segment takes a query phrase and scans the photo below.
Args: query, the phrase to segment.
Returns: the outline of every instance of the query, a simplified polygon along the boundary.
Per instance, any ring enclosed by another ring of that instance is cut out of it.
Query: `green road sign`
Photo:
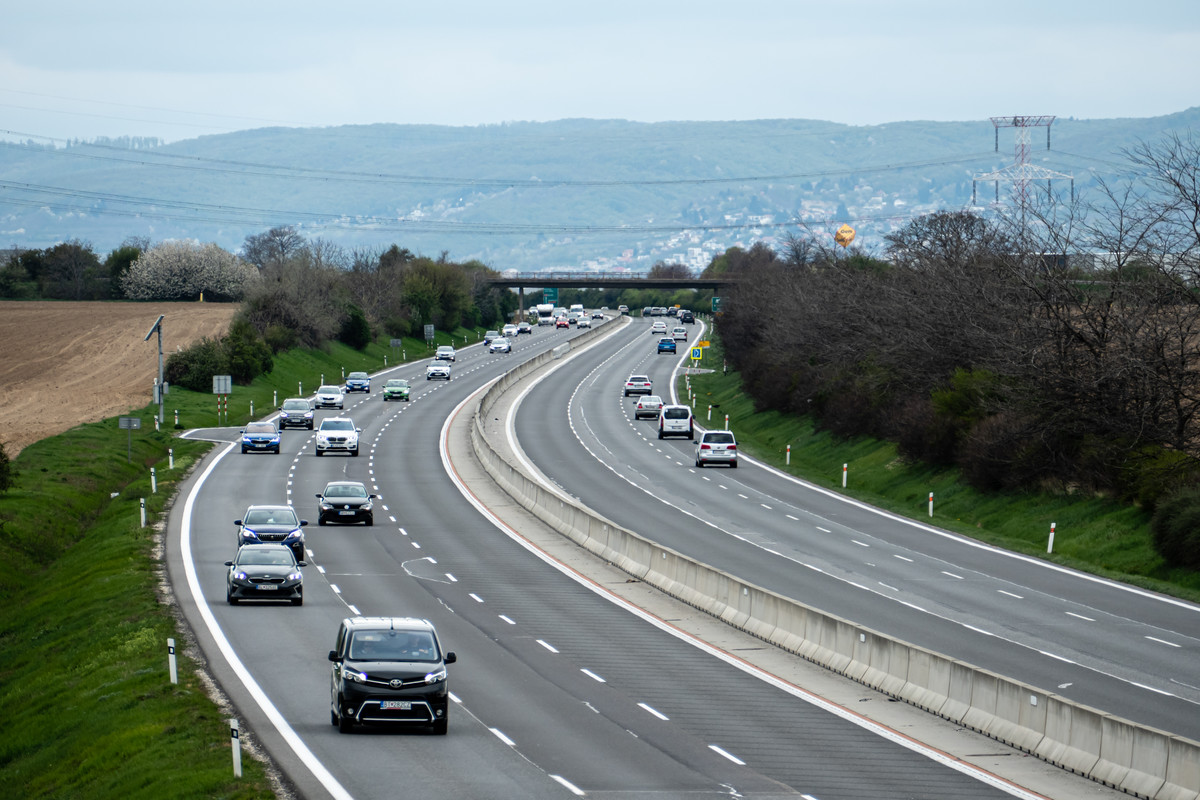
[[[558,304],[558,288],[543,288],[543,302],[557,306]]]
[[[721,310],[721,304],[722,298],[715,295],[712,299],[712,313],[719,313]]]

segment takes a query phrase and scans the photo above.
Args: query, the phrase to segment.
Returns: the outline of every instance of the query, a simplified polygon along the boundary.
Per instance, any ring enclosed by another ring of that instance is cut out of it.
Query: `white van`
[[[692,413],[690,407],[686,405],[670,404],[663,406],[660,410],[658,420],[658,438],[663,439],[668,436],[679,435],[685,436],[690,440],[694,440],[694,431]]]

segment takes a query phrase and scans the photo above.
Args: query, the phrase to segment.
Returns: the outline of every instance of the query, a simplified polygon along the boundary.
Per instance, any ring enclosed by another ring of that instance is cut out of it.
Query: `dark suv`
[[[447,734],[449,708],[446,666],[456,662],[456,653],[443,651],[434,626],[428,620],[396,617],[356,617],[344,619],[339,627],[335,647],[327,656],[331,663],[331,722],[343,733],[350,733],[356,724],[431,726],[434,734]]]

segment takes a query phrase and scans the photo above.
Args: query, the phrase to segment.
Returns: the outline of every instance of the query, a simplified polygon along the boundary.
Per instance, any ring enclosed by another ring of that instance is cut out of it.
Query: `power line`
[[[80,147],[123,153],[131,152],[115,145],[88,144],[34,151],[38,154],[117,162],[131,165],[250,176],[393,184],[501,188],[593,188],[754,183],[818,179],[845,175],[897,171],[966,162],[993,157],[990,152],[971,153],[948,157],[801,173],[699,178],[680,178],[649,180],[554,180],[400,175],[388,173],[320,169],[145,151],[139,151],[138,159],[79,152]],[[0,130],[4,134],[30,137],[35,135],[8,130]],[[8,147],[22,147],[11,143],[0,143]]]

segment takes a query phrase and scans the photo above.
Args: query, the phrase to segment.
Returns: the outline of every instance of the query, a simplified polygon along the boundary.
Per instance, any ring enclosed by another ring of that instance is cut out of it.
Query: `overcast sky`
[[[644,121],[809,118],[860,125],[906,120],[974,120],[1016,114],[1085,118],[1146,117],[1172,113],[1200,104],[1200,2],[1196,0],[825,0],[669,0],[602,0],[586,3],[557,0],[369,1],[109,2],[9,0],[0,21],[0,129],[4,138],[152,136],[170,141],[269,125],[326,126],[377,122],[464,125],[586,117]]]

